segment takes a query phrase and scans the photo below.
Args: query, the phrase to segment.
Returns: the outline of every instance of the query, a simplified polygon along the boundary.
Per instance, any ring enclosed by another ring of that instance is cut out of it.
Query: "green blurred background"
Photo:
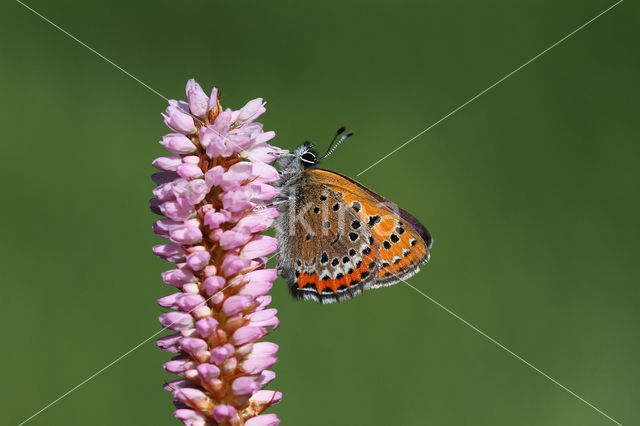
[[[640,7],[626,1],[357,179],[406,208],[427,225],[435,237],[431,263],[410,282],[623,424],[640,424],[639,261],[640,180],[638,114],[640,57],[638,53]],[[1,7],[0,73],[2,136],[1,292],[4,345],[1,362],[0,424],[17,424],[157,331],[157,298],[171,292],[158,275],[169,265],[153,256],[150,247],[159,241],[150,230],[155,216],[149,212],[151,160],[164,152],[157,142],[165,131],[160,115],[165,101],[14,1],[5,1]],[[307,138],[324,147],[338,126],[345,124],[357,134],[322,165],[355,177],[359,172],[609,6],[613,1],[339,1],[308,2],[290,1],[115,1],[105,2],[29,0],[28,4],[165,96],[183,99],[186,80],[194,76],[205,88],[215,85],[223,90],[223,105],[237,109],[258,95],[268,100],[265,128],[277,131],[276,145],[291,149]],[[281,347],[275,385],[285,396],[273,410],[289,425],[605,425],[611,422],[404,284],[369,292],[344,304],[326,306],[292,301],[281,279],[272,293],[282,324],[271,336]],[[169,358],[151,340],[29,422],[34,425],[175,425],[170,395],[160,387],[170,377],[160,365]]]

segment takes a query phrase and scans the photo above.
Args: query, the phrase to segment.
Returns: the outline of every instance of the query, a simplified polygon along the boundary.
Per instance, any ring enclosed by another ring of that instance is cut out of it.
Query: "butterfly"
[[[323,304],[342,301],[359,294],[364,290],[388,286],[404,280],[418,272],[421,266],[428,261],[433,240],[428,230],[408,212],[352,179],[339,173],[317,167],[319,161],[328,156],[346,139],[353,134],[343,127],[338,130],[325,154],[321,157],[312,149],[314,145],[306,141],[292,153],[285,154],[279,158],[280,178],[277,183],[279,194],[276,203],[279,215],[276,221],[276,236],[279,242],[277,265],[279,274],[288,281],[291,295],[295,298],[315,301]],[[336,145],[336,138],[342,134]]]

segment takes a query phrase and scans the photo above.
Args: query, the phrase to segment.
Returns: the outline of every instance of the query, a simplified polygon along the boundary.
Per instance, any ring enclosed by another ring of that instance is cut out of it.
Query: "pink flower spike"
[[[250,101],[239,110],[222,109],[215,87],[209,98],[197,82],[191,78],[186,85],[187,101],[171,100],[163,115],[166,123],[173,131],[163,137],[161,143],[171,154],[155,159],[152,164],[161,171],[151,176],[155,185],[150,205],[151,211],[165,217],[153,223],[153,232],[171,242],[152,247],[156,255],[175,264],[174,268],[162,273],[162,280],[181,291],[158,298],[158,304],[171,311],[159,315],[161,325],[176,332],[157,340],[158,348],[177,355],[163,365],[165,370],[182,377],[162,386],[172,392],[177,408],[174,415],[188,426],[229,425],[247,424],[255,426],[278,424],[276,415],[261,415],[262,411],[281,399],[280,392],[260,391],[261,387],[275,378],[275,372],[268,370],[276,361],[277,345],[261,341],[278,323],[275,309],[268,309],[272,298],[267,294],[277,276],[275,269],[265,269],[268,254],[275,250],[276,239],[260,235],[272,225],[278,214],[278,208],[264,206],[279,193],[272,184],[279,179],[278,171],[268,163],[279,157],[283,150],[268,143],[276,133],[265,132],[262,124],[254,120],[266,110],[261,98]]]
[[[175,154],[187,154],[196,151],[196,147],[191,141],[191,140],[182,134],[178,133],[171,133],[164,136],[160,143],[168,150]]]
[[[165,111],[164,118],[165,116],[164,122],[168,127],[175,131],[186,135],[194,133],[196,129],[194,121],[192,117],[178,108],[174,106],[169,106]]]
[[[192,114],[201,117],[205,117],[210,109],[208,108],[209,102],[209,98],[204,92],[201,87],[194,79],[190,79],[187,84],[186,88],[186,92],[189,102],[189,108]]]
[[[262,414],[255,417],[249,419],[245,422],[245,426],[276,426],[280,424],[280,421],[276,415],[272,413],[267,414]]]
[[[252,259],[273,253],[277,247],[277,239],[263,235],[259,235],[251,241],[246,244],[240,253],[240,257],[247,259]]]
[[[177,155],[173,155],[169,156],[165,156],[156,158],[152,163],[153,167],[163,171],[170,171],[175,172],[177,167],[182,163],[182,158]]]

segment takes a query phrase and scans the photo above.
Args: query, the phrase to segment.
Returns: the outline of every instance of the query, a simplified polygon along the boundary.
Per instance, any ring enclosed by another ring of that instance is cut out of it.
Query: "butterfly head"
[[[279,164],[281,172],[286,176],[296,175],[316,165],[319,161],[317,153],[312,149],[314,145],[309,142],[306,142],[300,146],[293,152],[280,157]]]
[[[305,168],[313,167],[319,163],[320,159],[316,152],[312,149],[314,145],[310,142],[306,142],[298,148],[295,153],[302,167]]]
[[[320,156],[313,149],[314,145],[307,141],[297,148],[293,153],[286,155],[280,157],[279,163],[281,171],[284,176],[295,176],[306,170],[314,167],[323,159],[331,155],[336,148],[345,140],[353,134],[353,132],[344,133],[346,127],[341,127],[336,133],[327,150],[324,155]],[[341,134],[342,136],[338,139]]]

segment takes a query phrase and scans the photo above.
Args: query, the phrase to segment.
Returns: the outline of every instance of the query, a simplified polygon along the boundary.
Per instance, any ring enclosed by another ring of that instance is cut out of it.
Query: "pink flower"
[[[196,130],[195,124],[193,119],[189,113],[183,110],[184,106],[182,105],[179,106],[171,105],[168,106],[163,115],[165,124],[174,131],[182,133],[186,135],[194,133]]]
[[[200,117],[205,117],[207,114],[210,108],[208,107],[209,103],[209,98],[204,92],[198,83],[194,79],[190,79],[187,83],[186,92],[188,99],[189,108],[193,115]]]
[[[196,148],[189,138],[179,133],[171,133],[164,136],[160,142],[166,149],[175,154],[187,154],[196,151]],[[156,161],[161,160],[157,159]]]
[[[260,414],[282,398],[279,392],[261,389],[276,377],[270,369],[276,362],[277,344],[260,340],[278,325],[277,310],[269,307],[271,299],[267,294],[277,276],[275,269],[264,269],[265,257],[275,252],[277,240],[260,234],[272,225],[278,210],[263,205],[277,195],[277,190],[270,184],[278,179],[278,172],[269,163],[278,157],[281,150],[265,143],[275,136],[273,132],[264,132],[261,124],[253,121],[265,111],[262,98],[251,100],[239,110],[221,109],[216,88],[208,96],[194,79],[188,81],[186,91],[188,102],[171,100],[164,114],[165,124],[174,132],[163,136],[161,143],[171,154],[157,158],[152,164],[160,171],[151,177],[158,186],[153,191],[152,210],[167,217],[154,222],[153,231],[170,242],[152,247],[154,254],[176,265],[162,274],[163,281],[178,291],[158,299],[158,305],[171,311],[159,315],[162,326],[175,332],[158,340],[158,347],[177,356],[164,364],[164,369],[183,378],[165,384],[176,400],[175,416],[186,425],[199,426],[218,424],[276,425],[280,422],[275,414]]]

